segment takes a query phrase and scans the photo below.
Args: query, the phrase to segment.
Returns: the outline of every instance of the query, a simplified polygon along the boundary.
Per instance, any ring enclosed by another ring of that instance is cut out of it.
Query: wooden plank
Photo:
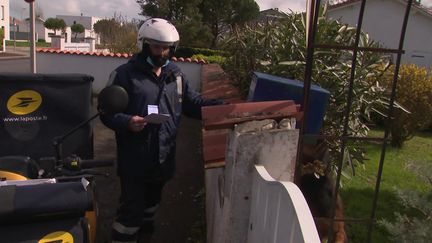
[[[254,102],[230,104],[226,105],[211,106],[203,107],[202,110],[202,116],[205,130],[221,129],[232,128],[236,124],[252,120],[273,119],[280,119],[288,117],[295,117],[297,121],[302,119],[303,113],[299,111],[299,107],[291,100],[286,100],[282,101],[274,101]]]
[[[227,145],[226,144],[228,133],[228,129],[223,129],[225,130],[207,131],[203,131],[203,153],[204,161],[206,164],[212,161],[220,162],[225,160],[225,153]]]

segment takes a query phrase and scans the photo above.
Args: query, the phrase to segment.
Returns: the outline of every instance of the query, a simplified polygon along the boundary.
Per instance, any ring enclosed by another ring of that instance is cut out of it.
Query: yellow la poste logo
[[[70,233],[63,231],[57,231],[44,236],[40,241],[39,239],[38,243],[49,243],[53,242],[66,243],[72,243],[74,242],[73,237]]]
[[[38,109],[42,102],[42,96],[37,92],[33,90],[24,90],[16,93],[10,97],[7,103],[7,109],[12,113],[16,115],[25,115],[33,112]]]

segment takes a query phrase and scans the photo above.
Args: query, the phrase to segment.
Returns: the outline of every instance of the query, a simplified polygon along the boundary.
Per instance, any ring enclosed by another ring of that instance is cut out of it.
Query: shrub
[[[2,28],[0,28],[0,48],[1,52],[3,49],[3,45],[4,33],[4,29]]]
[[[116,53],[135,53],[139,50],[136,45],[137,35],[137,31],[136,22],[132,21],[129,21],[120,15],[110,19],[102,19],[96,22],[93,27],[96,33],[100,35],[101,41],[101,45],[98,45],[98,48],[107,49],[111,52]]]
[[[429,185],[429,187],[426,192],[421,192],[409,190],[396,190],[396,192],[403,205],[407,208],[412,210],[415,214],[415,216],[397,213],[395,213],[396,222],[392,222],[383,219],[378,221],[379,224],[384,226],[391,235],[394,242],[430,242],[430,232],[432,232],[432,176],[432,165],[425,164],[421,165],[411,164],[408,168],[414,171],[417,176]]]
[[[57,30],[63,30],[66,28],[66,24],[64,20],[63,19],[55,18],[48,18],[44,23],[44,27],[48,28],[46,29],[54,30],[54,35],[57,35]]]
[[[223,46],[228,56],[224,66],[225,71],[230,75],[233,82],[239,87],[243,94],[247,94],[250,84],[252,71],[258,71],[284,77],[292,77],[298,80],[304,80],[306,57],[306,47],[305,28],[306,18],[305,14],[297,14],[291,13],[275,22],[270,22],[234,31],[226,40]],[[316,49],[314,59],[312,78],[312,82],[317,84],[330,91],[331,95],[327,109],[322,130],[324,134],[339,137],[343,135],[343,113],[346,108],[352,57],[352,51],[344,50],[328,50]],[[369,78],[382,76],[383,70],[376,68],[388,65],[389,60],[379,54],[359,51],[358,53],[353,87],[352,106],[349,116],[347,136],[366,136],[369,129],[364,121],[374,112],[374,107],[381,103],[382,95],[385,89],[378,83],[367,82]],[[356,29],[340,23],[338,21],[325,18],[325,9],[319,15],[316,42],[322,44],[349,46],[354,45]],[[377,43],[371,40],[367,34],[362,31],[359,45],[363,47],[380,47]],[[354,146],[342,151],[358,161],[362,161],[362,151]],[[338,161],[338,152],[340,152],[340,141],[328,141],[332,150],[331,157],[332,162]]]
[[[193,55],[192,58],[201,59],[209,63],[216,63],[220,65],[223,65],[225,61],[226,58],[222,56],[212,55],[213,56],[208,56],[201,54],[195,54],[197,55]]]
[[[14,46],[14,45],[18,47],[29,47],[30,45],[31,44],[27,41],[16,41],[15,44],[13,40],[7,40],[6,42],[6,46]],[[43,42],[45,41],[39,42],[40,41],[36,42],[36,47],[50,47],[51,45],[51,43]]]
[[[201,54],[205,56],[221,56],[225,54],[224,51],[218,50],[209,49],[201,48],[184,47],[180,47],[176,49],[175,55],[176,57],[180,57],[187,58],[191,57],[194,55]]]
[[[74,40],[75,39],[77,39],[77,35],[85,32],[85,28],[82,24],[76,23],[78,24],[73,24],[71,27],[71,31],[74,35],[75,34]]]
[[[401,147],[405,141],[412,138],[416,131],[423,130],[429,128],[432,123],[432,75],[424,68],[418,67],[412,63],[410,65],[401,65],[399,73],[399,77],[397,85],[396,101],[409,111],[411,112],[408,113],[401,109],[394,109],[394,116],[393,125],[391,128],[391,145],[397,147]],[[393,79],[393,68],[389,68],[386,72],[382,79],[383,83],[389,88]]]

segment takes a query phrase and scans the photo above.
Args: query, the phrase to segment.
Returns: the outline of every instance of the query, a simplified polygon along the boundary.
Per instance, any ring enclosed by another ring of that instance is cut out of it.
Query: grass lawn
[[[415,174],[405,168],[408,162],[425,163],[432,163],[432,133],[422,133],[407,141],[402,149],[397,149],[390,146],[387,147],[381,184],[377,212],[377,220],[384,218],[390,221],[394,221],[394,212],[406,213],[409,215],[415,215],[415,212],[408,212],[402,205],[394,192],[394,188],[416,190],[421,192],[427,190],[427,185],[417,180]],[[343,199],[345,210],[345,217],[350,218],[369,218],[371,213],[372,203],[376,178],[381,151],[381,145],[372,144],[364,145],[367,150],[366,155],[368,159],[365,163],[365,168],[356,167],[356,176],[349,180],[344,178],[341,193]],[[354,223],[347,223],[346,228],[348,235],[349,242],[366,242],[367,234],[367,228],[366,224]],[[387,233],[384,228],[377,226],[374,230],[372,241],[382,243],[387,242],[391,242]],[[383,131],[371,131],[370,135],[382,137]]]
[[[50,47],[51,45],[51,43],[41,42],[36,42],[36,47]],[[18,42],[17,40],[16,45],[18,47],[28,47],[30,46],[29,42]],[[6,42],[6,46],[14,46],[14,42],[9,40],[7,41]]]

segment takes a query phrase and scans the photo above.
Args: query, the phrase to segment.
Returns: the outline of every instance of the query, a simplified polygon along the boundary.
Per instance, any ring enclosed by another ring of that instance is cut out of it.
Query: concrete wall
[[[266,235],[266,240],[260,241],[252,241],[248,238],[248,234],[250,227],[250,216],[252,212],[252,201],[255,200],[252,195],[254,166],[257,164],[265,166],[273,178],[280,180],[289,181],[293,181],[296,154],[298,139],[298,130],[284,129],[278,129],[276,123],[271,120],[265,120],[263,121],[249,122],[237,125],[229,135],[226,156],[226,163],[225,168],[210,169],[206,171],[206,193],[207,233],[207,242],[211,243],[228,242],[274,242],[269,240],[270,235]],[[269,200],[279,200],[277,197]]]
[[[75,43],[65,42],[65,38],[64,38],[60,36],[52,36],[51,45],[52,48],[61,50],[70,51],[88,52],[92,52],[96,50],[95,49],[94,41],[91,40],[90,39],[88,43]]]
[[[93,85],[93,92],[97,93],[105,86],[111,72],[118,66],[127,62],[128,58],[111,57],[91,55],[78,55],[66,54],[48,53],[38,52],[36,56],[37,62],[37,73],[82,73],[92,75],[95,79]],[[195,90],[200,90],[201,76],[201,64],[181,62],[175,62],[182,70],[186,75],[192,86]]]
[[[397,50],[406,6],[406,1],[395,0],[369,0],[366,4],[363,26],[363,30],[369,34],[372,39],[383,44],[384,47],[396,49]],[[402,63],[413,63],[420,66],[431,67],[432,63],[432,31],[432,15],[424,12],[413,6],[410,15],[406,35],[404,47],[406,51],[402,58]],[[356,26],[360,8],[360,2],[343,7],[329,10],[328,17],[335,19],[340,19],[341,23],[346,23],[352,26]]]
[[[9,10],[9,0],[0,0],[0,28],[3,28],[4,30],[5,40],[9,40],[10,38],[10,30],[9,15],[10,17]]]
[[[64,50],[71,50],[78,51],[89,52],[91,51],[91,47],[89,43],[65,43],[64,48]]]

